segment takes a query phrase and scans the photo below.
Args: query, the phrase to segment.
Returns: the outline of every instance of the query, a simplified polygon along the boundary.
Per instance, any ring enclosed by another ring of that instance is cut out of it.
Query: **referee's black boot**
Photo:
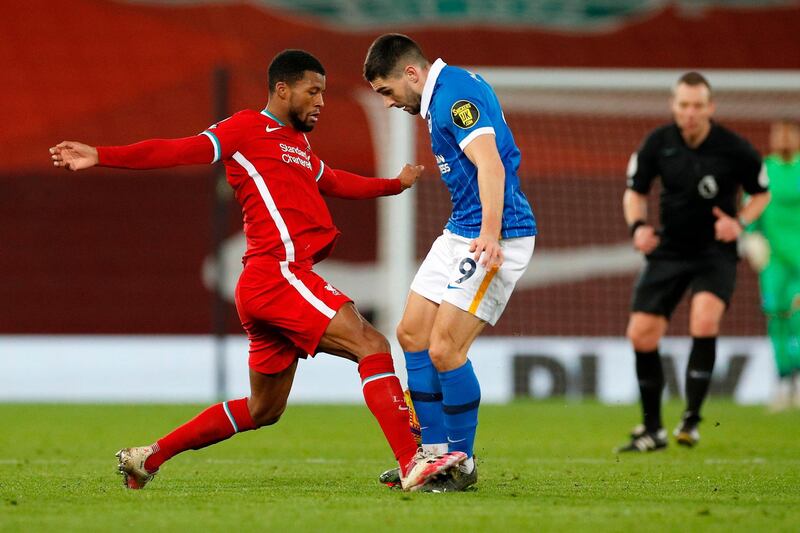
[[[667,445],[667,432],[662,427],[652,431],[648,431],[644,425],[638,425],[632,431],[630,436],[631,438],[630,442],[625,445],[615,448],[613,453],[638,452],[650,452],[664,449]]]
[[[700,439],[700,435],[698,429],[698,425],[702,419],[698,414],[687,411],[683,415],[681,421],[675,429],[673,434],[678,444],[688,447],[692,447],[698,444]]]

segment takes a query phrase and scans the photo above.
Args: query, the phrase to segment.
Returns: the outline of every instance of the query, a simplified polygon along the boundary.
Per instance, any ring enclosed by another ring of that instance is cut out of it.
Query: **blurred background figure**
[[[672,313],[688,289],[691,294],[689,329],[692,345],[686,369],[685,386],[686,408],[675,434],[677,443],[691,447],[699,442],[700,411],[709,390],[716,357],[716,345],[724,312],[729,306],[735,285],[737,265],[736,241],[747,223],[758,218],[769,201],[765,180],[761,179],[762,158],[746,139],[711,119],[716,107],[710,83],[699,72],[687,72],[677,81],[670,101],[674,121],[651,132],[631,159],[628,171],[628,188],[623,195],[623,211],[635,249],[646,257],[646,265],[635,285],[627,334],[634,348],[644,423],[633,430],[629,444],[617,449],[621,452],[653,451],[667,447],[666,432],[662,427],[661,403],[664,380],[659,344],[667,329]],[[656,177],[662,184],[658,229],[648,222],[648,194]],[[737,213],[736,202],[740,188],[750,194]]]
[[[743,242],[744,253],[755,270],[760,273],[760,284],[763,309],[767,319],[767,332],[773,347],[779,382],[772,404],[772,409],[781,410],[793,405],[800,408],[800,124],[790,120],[780,120],[773,123],[770,130],[770,155],[765,158],[765,165],[770,184],[771,202],[758,220],[750,226]]]

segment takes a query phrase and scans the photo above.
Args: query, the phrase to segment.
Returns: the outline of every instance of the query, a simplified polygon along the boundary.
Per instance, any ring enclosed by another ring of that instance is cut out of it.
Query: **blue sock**
[[[404,352],[408,377],[408,384],[411,397],[421,428],[422,444],[439,444],[447,442],[447,435],[444,424],[444,416],[442,410],[442,392],[438,373],[432,363],[427,349],[419,352]]]
[[[473,449],[478,419],[478,410],[480,402],[480,387],[471,363],[469,360],[462,366],[454,370],[438,373],[442,390],[444,419],[450,451],[462,451],[469,457],[473,457]]]

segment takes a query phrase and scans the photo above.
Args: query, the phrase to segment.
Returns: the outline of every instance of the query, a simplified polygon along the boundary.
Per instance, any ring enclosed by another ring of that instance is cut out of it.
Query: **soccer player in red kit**
[[[380,425],[402,470],[402,487],[406,490],[418,489],[432,477],[462,462],[467,456],[459,452],[436,456],[418,449],[409,428],[408,413],[401,385],[395,375],[389,345],[385,337],[360,315],[350,299],[313,271],[313,264],[328,256],[339,235],[321,194],[358,200],[396,194],[414,185],[423,167],[406,165],[395,179],[367,178],[327,167],[312,151],[305,133],[312,131],[320,116],[325,88],[325,69],[315,57],[301,50],[286,50],[275,57],[269,67],[269,100],[264,111],[243,110],[195,136],[178,139],[153,139],[126,146],[93,147],[67,140],[49,149],[55,166],[75,171],[95,166],[146,169],[224,161],[228,180],[242,209],[247,249],[235,297],[238,313],[249,338],[250,396],[213,405],[150,446],[124,448],[118,452],[119,468],[127,488],[142,489],[165,461],[185,450],[202,448],[243,432],[276,423],[284,411],[299,358],[322,351],[357,362],[365,401]]]

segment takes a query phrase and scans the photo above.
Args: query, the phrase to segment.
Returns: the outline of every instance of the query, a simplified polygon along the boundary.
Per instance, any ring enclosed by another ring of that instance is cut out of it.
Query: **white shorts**
[[[516,283],[526,270],[534,250],[535,236],[505,239],[500,241],[504,259],[502,266],[497,270],[488,271],[479,263],[473,260],[474,253],[468,250],[473,239],[460,236],[446,230],[434,242],[428,254],[419,269],[410,287],[412,291],[437,304],[446,301],[493,325],[497,322],[507,304]]]

